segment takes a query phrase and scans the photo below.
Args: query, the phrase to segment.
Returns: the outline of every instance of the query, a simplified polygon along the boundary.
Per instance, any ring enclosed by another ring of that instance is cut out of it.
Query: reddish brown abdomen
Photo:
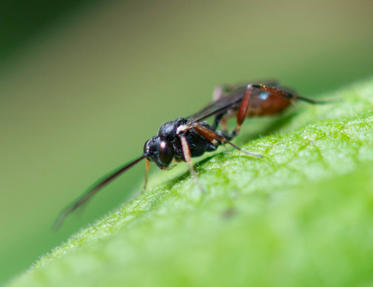
[[[266,91],[255,89],[251,94],[249,101],[249,106],[246,117],[253,116],[260,116],[271,115],[276,114],[282,111],[291,105],[291,99],[285,97],[276,93],[270,91]]]

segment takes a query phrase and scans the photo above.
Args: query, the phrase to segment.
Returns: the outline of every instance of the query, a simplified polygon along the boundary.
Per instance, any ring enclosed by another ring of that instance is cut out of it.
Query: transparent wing
[[[201,121],[209,117],[223,113],[232,108],[236,106],[240,103],[245,92],[248,84],[263,84],[267,86],[277,87],[280,84],[274,80],[266,80],[264,81],[256,81],[248,83],[241,83],[233,85],[223,85],[222,88],[224,91],[224,95],[217,100],[213,101],[196,113],[186,118],[191,122],[196,122]]]
[[[230,93],[222,97],[221,98],[210,103],[202,109],[196,113],[186,118],[191,122],[196,122],[201,121],[211,116],[216,115],[223,113],[236,105],[242,100],[243,92],[241,89]]]

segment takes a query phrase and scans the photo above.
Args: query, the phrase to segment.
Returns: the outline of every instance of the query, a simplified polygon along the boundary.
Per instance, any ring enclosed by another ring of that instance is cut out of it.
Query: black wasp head
[[[147,159],[156,163],[158,167],[162,169],[167,168],[170,164],[174,156],[174,151],[171,143],[168,142],[163,138],[159,136],[155,136],[147,141],[144,146],[144,154],[147,158]]]

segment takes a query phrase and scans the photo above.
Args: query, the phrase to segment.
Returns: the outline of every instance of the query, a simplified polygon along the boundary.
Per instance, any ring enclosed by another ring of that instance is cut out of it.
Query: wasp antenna
[[[61,226],[65,220],[67,216],[83,205],[99,191],[117,177],[145,158],[147,157],[144,153],[142,156],[134,160],[133,161],[122,166],[113,171],[106,176],[100,179],[94,184],[84,193],[77,199],[60,212],[54,224],[54,230],[58,230]]]
[[[298,95],[295,99],[298,100],[310,103],[311,104],[329,104],[339,102],[342,100],[340,98],[328,99],[318,100],[320,99],[314,99],[303,97]]]

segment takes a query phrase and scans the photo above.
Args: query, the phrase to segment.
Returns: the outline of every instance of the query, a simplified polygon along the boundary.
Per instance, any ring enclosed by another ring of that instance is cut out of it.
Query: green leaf
[[[373,283],[373,80],[323,96],[323,98],[341,98],[341,102],[320,106],[301,104],[281,116],[269,119],[246,120],[245,129],[236,142],[246,150],[263,154],[263,159],[250,158],[228,148],[207,157],[196,165],[201,183],[209,191],[202,195],[185,169],[155,174],[149,191],[74,236],[67,242],[39,260],[29,271],[12,281],[8,286],[250,286],[367,286]]]

